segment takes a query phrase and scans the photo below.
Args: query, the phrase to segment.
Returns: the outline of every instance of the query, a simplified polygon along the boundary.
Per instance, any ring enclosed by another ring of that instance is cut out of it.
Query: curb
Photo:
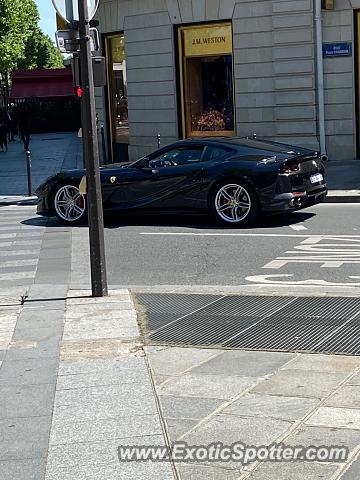
[[[18,195],[20,196],[0,196],[0,206],[15,206],[13,205],[22,206],[27,206],[31,205],[32,206],[37,204],[37,197],[35,196],[27,197],[29,196],[22,196]]]
[[[346,190],[329,190],[327,196],[325,200],[325,203],[360,203],[360,190],[356,189],[351,189]]]

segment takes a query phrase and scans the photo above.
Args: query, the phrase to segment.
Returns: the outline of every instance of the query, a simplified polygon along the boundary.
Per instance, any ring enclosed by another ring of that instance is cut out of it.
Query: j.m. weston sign
[[[199,56],[226,54],[232,54],[232,31],[231,24],[216,24],[218,25],[208,26],[187,27],[182,30],[183,35],[184,53],[186,57]]]

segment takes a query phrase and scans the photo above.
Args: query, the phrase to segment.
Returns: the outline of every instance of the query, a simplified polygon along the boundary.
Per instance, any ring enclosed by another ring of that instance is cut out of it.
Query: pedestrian
[[[7,130],[7,124],[5,112],[3,109],[0,112],[0,147],[2,152],[7,151],[8,149]]]
[[[18,133],[18,125],[17,112],[16,108],[14,104],[13,105],[12,103],[10,113],[9,111],[11,121],[9,129],[10,137],[10,142],[15,141],[15,137]]]
[[[19,135],[24,145],[24,148],[26,151],[29,150],[30,137],[31,129],[31,122],[30,113],[29,109],[25,106],[19,113],[18,125]]]

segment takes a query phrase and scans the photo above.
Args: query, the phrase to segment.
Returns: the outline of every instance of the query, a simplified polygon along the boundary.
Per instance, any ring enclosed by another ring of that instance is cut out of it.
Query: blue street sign
[[[331,57],[352,56],[352,44],[348,42],[345,43],[334,43],[324,44],[323,47],[323,56],[327,58]]]

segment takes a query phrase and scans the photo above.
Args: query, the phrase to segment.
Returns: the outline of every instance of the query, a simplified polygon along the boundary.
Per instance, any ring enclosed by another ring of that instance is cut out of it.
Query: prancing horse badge
[[[110,177],[110,180],[112,184],[115,183],[116,179],[116,178],[117,177],[114,176]]]

